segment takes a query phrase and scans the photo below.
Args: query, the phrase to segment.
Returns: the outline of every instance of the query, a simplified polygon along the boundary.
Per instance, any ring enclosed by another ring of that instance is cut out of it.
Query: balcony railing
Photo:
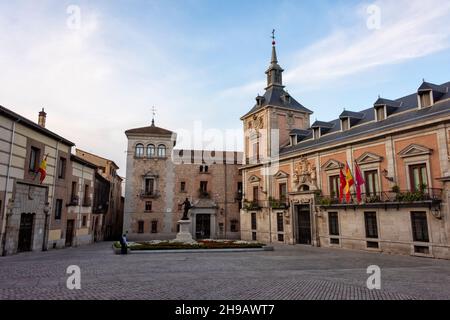
[[[159,192],[157,191],[150,191],[142,190],[140,194],[140,197],[143,198],[158,198],[159,196]]]
[[[285,199],[277,200],[279,199],[272,199],[268,200],[262,200],[254,201],[244,200],[243,205],[243,209],[247,211],[254,211],[261,210],[264,208],[269,208],[279,210],[284,210],[289,209],[290,205],[289,206],[289,201]]]
[[[241,192],[236,192],[235,196],[235,200],[241,201],[243,198],[243,193]]]
[[[91,199],[87,198],[83,200],[83,202],[82,206],[85,207],[90,207],[92,204]]]
[[[424,204],[431,205],[440,203],[442,200],[442,189],[432,188],[426,188],[416,191],[388,191],[372,193],[362,193],[360,203],[357,199],[356,193],[352,193],[349,201],[347,203],[345,194],[341,203],[338,196],[316,195],[316,205],[323,207],[342,206],[376,206],[399,205],[417,205]]]
[[[208,191],[202,190],[201,189],[198,191],[198,195],[200,199],[210,199],[211,197],[210,193]]]
[[[75,195],[72,195],[70,199],[70,202],[66,205],[69,206],[78,206],[79,202],[79,197]]]

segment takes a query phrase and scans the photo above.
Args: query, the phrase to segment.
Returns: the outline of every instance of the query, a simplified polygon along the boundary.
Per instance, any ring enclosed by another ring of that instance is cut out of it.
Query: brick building
[[[239,217],[242,186],[238,168],[241,163],[242,154],[237,152],[190,150],[175,150],[176,140],[176,133],[156,126],[153,121],[151,126],[129,130],[125,132],[128,139],[128,145],[124,213],[124,230],[130,239],[174,239],[178,229],[178,222],[184,213],[182,204],[187,197],[193,206],[191,210],[192,228],[191,232],[196,239],[220,238],[238,239],[240,235],[239,228]]]
[[[284,90],[282,78],[283,70],[278,63],[276,49],[274,44],[270,66],[267,72],[267,86],[264,96],[256,97],[256,104],[242,119],[245,133],[244,152],[245,163],[242,169],[244,192],[243,209],[241,213],[241,235],[244,240],[256,240],[268,243],[272,242],[346,248],[444,258],[450,258],[450,216],[448,203],[450,194],[450,103],[449,82],[440,85],[424,82],[410,95],[392,99],[379,98],[372,107],[359,111],[343,111],[338,119],[329,122],[319,121],[310,124],[311,111],[300,104]],[[339,201],[339,171],[347,162],[354,174],[357,163],[365,180],[361,203],[353,193],[348,203]]]

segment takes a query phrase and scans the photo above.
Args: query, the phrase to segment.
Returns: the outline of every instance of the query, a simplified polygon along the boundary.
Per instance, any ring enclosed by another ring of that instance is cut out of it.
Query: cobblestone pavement
[[[274,300],[282,299],[450,299],[450,261],[403,256],[396,256],[365,252],[297,246],[276,246],[274,252],[218,253],[174,253],[114,255],[111,249],[111,243],[100,243],[89,246],[44,252],[19,254],[0,258],[0,299],[200,299]],[[70,290],[66,288],[66,270],[69,265],[78,265],[81,269],[81,290]],[[366,270],[369,265],[377,265],[381,268],[382,290],[367,290],[366,283],[368,276]]]

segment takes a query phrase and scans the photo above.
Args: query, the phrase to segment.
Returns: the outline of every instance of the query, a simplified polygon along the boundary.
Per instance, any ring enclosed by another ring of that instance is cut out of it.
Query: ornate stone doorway
[[[302,244],[311,245],[312,243],[311,222],[311,218],[310,205],[309,204],[305,205],[295,205],[296,225],[297,229],[296,236],[296,244]]]
[[[196,239],[209,239],[211,236],[211,215],[209,214],[197,214],[196,217],[196,230],[195,235]]]

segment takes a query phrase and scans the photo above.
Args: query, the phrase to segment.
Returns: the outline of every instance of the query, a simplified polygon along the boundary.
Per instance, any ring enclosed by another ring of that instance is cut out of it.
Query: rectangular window
[[[284,228],[283,213],[277,213],[277,231],[280,232],[284,232]]]
[[[251,213],[251,226],[252,230],[257,230],[257,224],[256,213],[252,212],[254,213]]]
[[[431,96],[429,92],[427,92],[420,95],[421,107],[427,107],[431,106]]]
[[[138,233],[142,234],[143,232],[144,234],[144,221],[138,221]]]
[[[58,169],[58,177],[59,179],[63,179],[65,178],[66,166],[66,159],[64,157],[60,157]]]
[[[145,181],[145,190],[144,190],[146,195],[153,195],[154,193],[154,178],[146,178]]]
[[[286,183],[282,183],[280,184],[279,185],[279,200],[283,202],[284,201],[286,201],[287,197],[287,185]]]
[[[156,221],[152,221],[151,228],[151,233],[157,233],[158,227],[157,229],[158,223],[158,221],[154,220]]]
[[[206,193],[208,189],[207,186],[208,182],[206,181],[200,181],[200,190],[202,193]]]
[[[377,242],[371,241],[369,241],[366,243],[367,247],[367,248],[378,249],[379,247],[379,243]]]
[[[339,234],[338,214],[337,212],[330,212],[328,213],[329,231],[329,235],[338,236]]]
[[[426,164],[416,164],[418,165],[413,165],[409,166],[411,189],[413,191],[419,191],[424,187],[426,188],[428,184],[427,171]]]
[[[60,220],[62,215],[62,209],[63,201],[62,199],[58,199],[56,200],[55,211],[55,220]]]
[[[342,122],[342,131],[346,131],[349,130],[349,119],[347,118],[345,119],[343,119]]]
[[[257,233],[256,232],[252,232],[252,240],[255,241],[257,240]]]
[[[334,175],[329,177],[329,183],[330,197],[333,198],[339,198],[339,184],[340,182],[339,175]]]
[[[200,166],[199,169],[200,172],[202,173],[204,169],[204,167],[202,166]]]
[[[88,184],[86,184],[84,188],[84,198],[83,202],[84,206],[88,206],[92,205],[90,203],[90,188]]]
[[[259,186],[254,186],[253,189],[253,201],[258,201],[259,196],[258,192],[259,194]]]
[[[71,192],[71,202],[75,204],[77,201],[77,182],[73,181],[72,183]]]
[[[364,170],[366,195],[370,197],[371,196],[375,196],[379,192],[378,175],[378,171],[376,170],[371,170],[369,171],[365,171]]]
[[[152,210],[152,201],[146,201],[145,204],[145,211],[147,212],[151,212]]]
[[[260,152],[259,148],[260,150],[259,142],[257,142],[253,144],[253,158],[257,160],[259,163],[260,157]]]
[[[278,234],[278,241],[280,242],[284,242],[284,234]]]
[[[377,217],[376,212],[364,212],[365,222],[366,238],[378,238],[378,237]]]
[[[31,147],[30,154],[29,171],[33,172],[37,172],[37,171],[39,167],[40,149],[33,147]]]
[[[239,232],[239,221],[237,220],[231,220],[230,223],[230,231],[233,232]]]
[[[82,227],[86,227],[87,223],[87,218],[88,217],[84,216],[82,218]]]
[[[385,119],[385,109],[384,107],[380,107],[376,109],[377,117],[377,121],[381,121]]]
[[[185,192],[186,190],[186,182],[182,181],[180,184],[180,192]]]
[[[418,242],[429,242],[428,229],[427,221],[427,217],[425,212],[411,212],[412,234],[413,232],[413,241]]]

